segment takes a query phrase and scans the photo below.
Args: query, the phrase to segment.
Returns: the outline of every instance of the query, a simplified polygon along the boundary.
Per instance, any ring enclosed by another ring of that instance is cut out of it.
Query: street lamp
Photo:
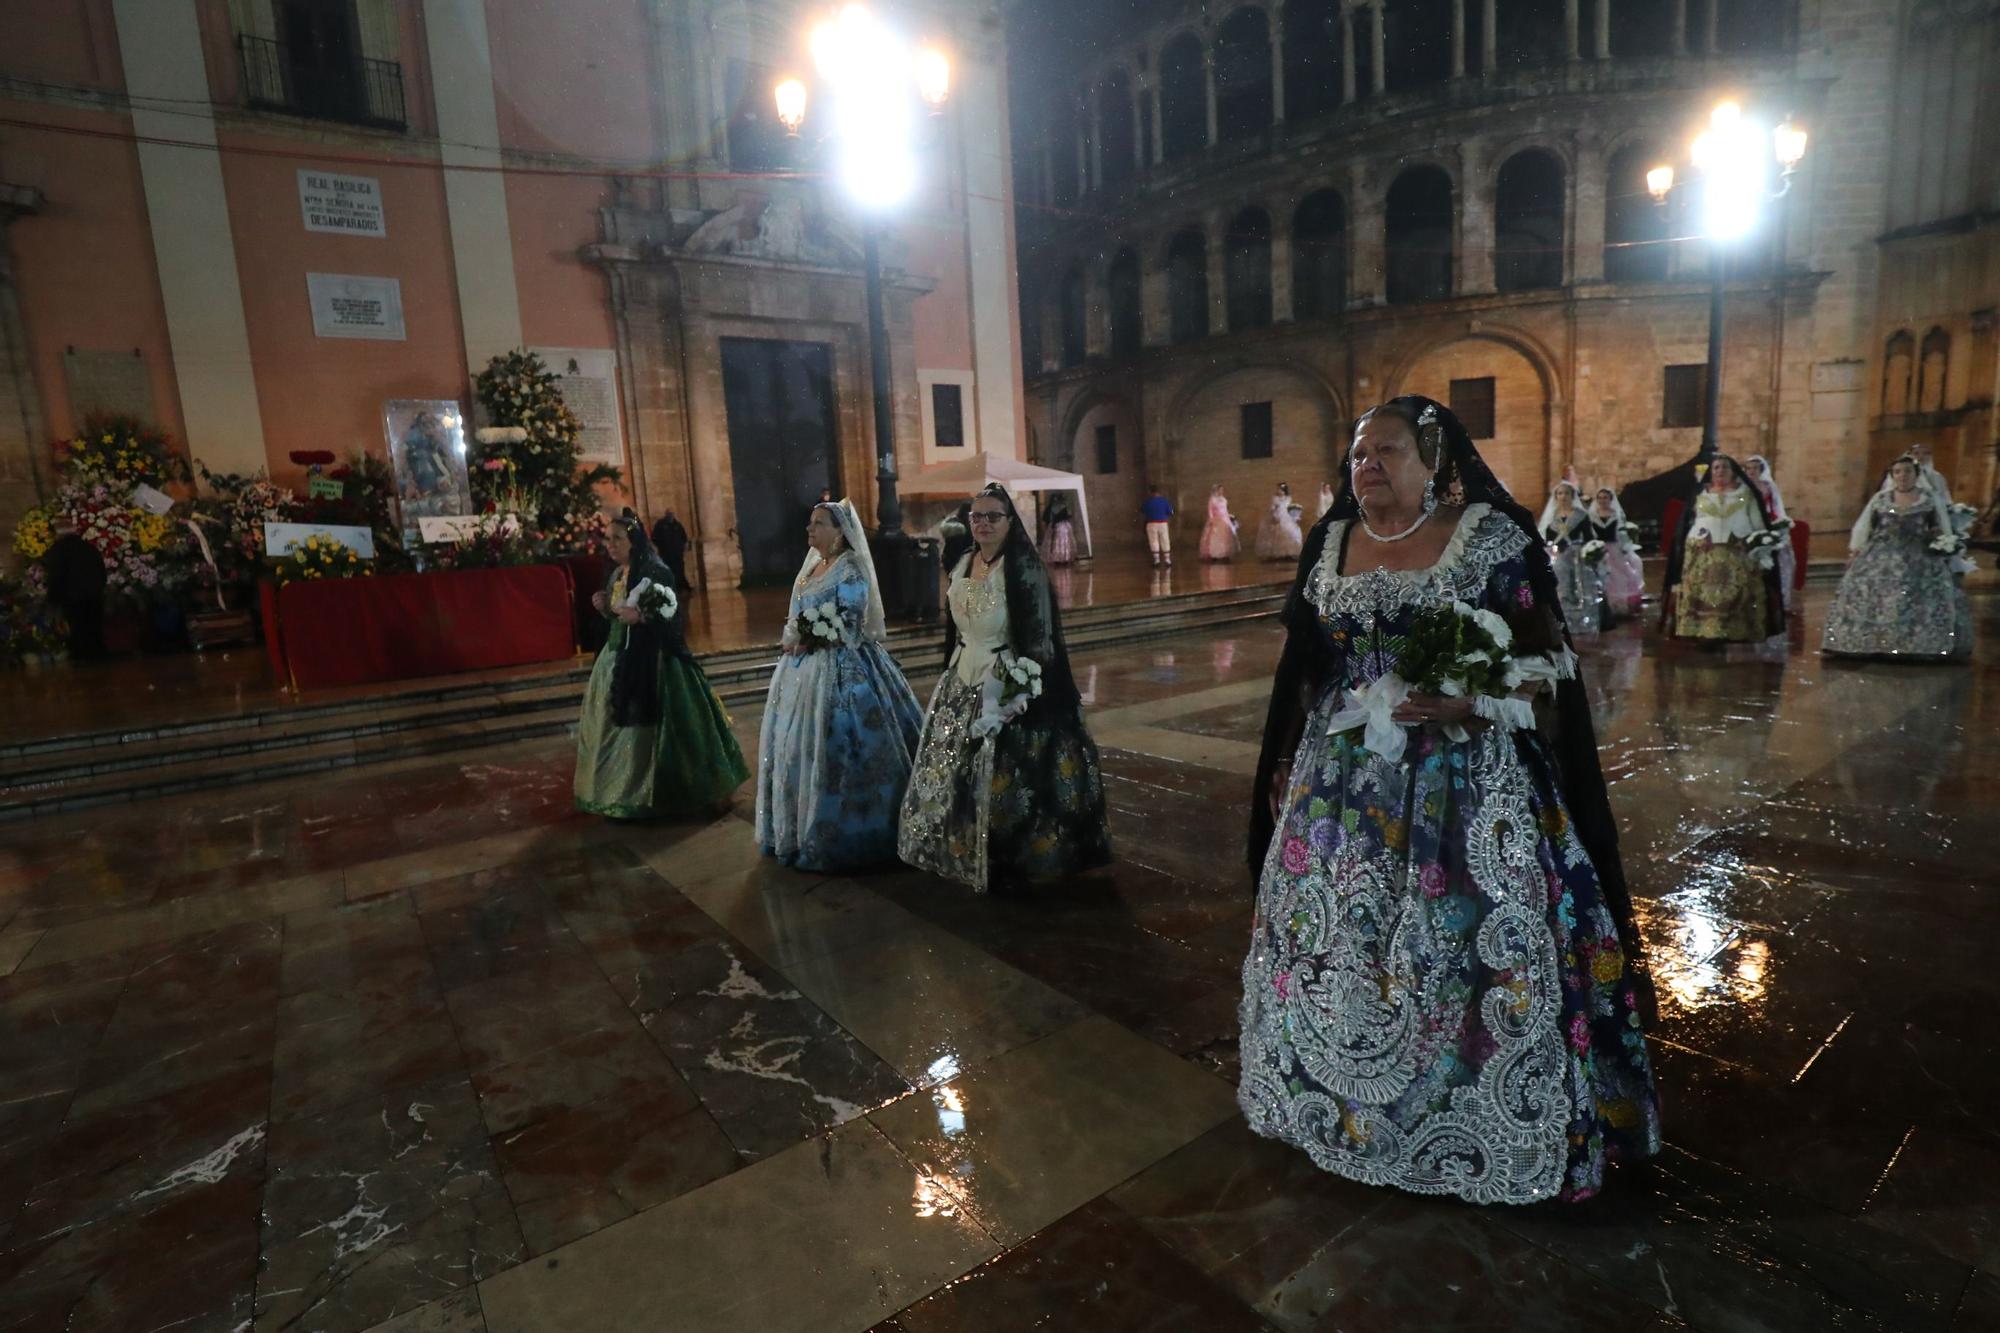
[[[903,540],[896,470],[889,346],[883,302],[879,241],[884,215],[907,199],[916,187],[919,104],[933,117],[941,112],[950,94],[950,60],[935,46],[912,47],[861,4],[849,4],[813,28],[807,43],[815,70],[829,98],[831,127],[824,140],[834,153],[837,179],[862,215],[874,417],[878,464],[878,539],[895,546]],[[804,120],[808,91],[803,81],[790,76],[775,85],[773,93],[780,121],[795,138]]]
[[[1733,100],[1724,99],[1711,110],[1708,126],[1691,141],[1689,159],[1701,187],[1698,205],[1700,230],[1710,243],[1709,337],[1703,432],[1698,460],[1706,465],[1718,451],[1723,339],[1723,280],[1728,246],[1750,234],[1760,221],[1765,205],[1788,194],[1792,177],[1807,150],[1807,131],[1788,119],[1771,128],[1760,123]],[[1659,164],[1646,172],[1646,186],[1656,203],[1664,208],[1674,188],[1677,173],[1671,164]],[[1772,181],[1772,166],[1777,167],[1777,182]]]

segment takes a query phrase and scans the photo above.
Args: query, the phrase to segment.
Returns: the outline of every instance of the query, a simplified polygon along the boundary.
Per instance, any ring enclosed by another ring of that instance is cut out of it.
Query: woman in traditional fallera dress
[[[1789,539],[1790,520],[1770,462],[1763,455],[1751,455],[1744,460],[1744,470],[1763,501],[1765,510],[1774,526],[1783,530],[1780,534],[1784,539],[1778,543],[1775,557],[1778,589],[1785,614],[1790,614],[1797,573],[1796,553]]]
[[[1577,488],[1569,481],[1560,481],[1553,487],[1538,522],[1543,540],[1554,549],[1553,567],[1565,620],[1572,633],[1595,633],[1602,627],[1604,592],[1599,566],[1585,559],[1583,547],[1591,540],[1589,516],[1580,503]]]
[[[1644,572],[1631,527],[1614,490],[1609,487],[1599,487],[1587,511],[1590,527],[1590,539],[1604,543],[1604,552],[1600,567],[1604,590],[1606,623],[1636,616],[1641,612],[1644,596]]]
[[[614,566],[605,589],[593,595],[592,605],[612,622],[587,684],[579,720],[574,794],[577,807],[587,812],[630,819],[710,813],[750,776],[727,716],[685,643],[678,605],[680,591],[672,572],[653,552],[642,525],[628,513],[611,524],[606,545]],[[673,605],[649,608],[645,585],[670,593]]]
[[[1349,482],[1310,536],[1282,617],[1287,630],[1254,789],[1249,854],[1259,884],[1251,947],[1243,969],[1240,1100],[1253,1131],[1299,1146],[1322,1168],[1359,1181],[1488,1203],[1584,1198],[1602,1186],[1607,1161],[1645,1157],[1660,1148],[1660,1118],[1642,1023],[1652,1009],[1586,699],[1562,622],[1550,558],[1530,515],[1507,495],[1449,409],[1427,398],[1400,397],[1361,418],[1349,457]],[[1418,612],[1457,604],[1505,625],[1528,698],[1474,700],[1413,693],[1394,712],[1407,746],[1393,761],[1365,747],[1366,732],[1330,730],[1348,695],[1394,672]]]
[[[947,599],[946,669],[930,704],[900,822],[898,850],[903,861],[981,891],[1081,873],[1109,862],[1110,846],[1098,752],[1085,727],[1048,574],[1023,532],[1011,495],[996,483],[977,493],[969,511],[975,546],[952,570]],[[1042,692],[1031,699],[1006,700],[996,668],[1031,661],[1039,671]]]
[[[1828,614],[1821,650],[1828,655],[1883,657],[1918,660],[1964,660],[1973,648],[1970,603],[1952,571],[1953,551],[1932,550],[1933,541],[1953,535],[1949,509],[1914,458],[1905,455],[1891,466],[1886,485],[1871,498],[1851,532],[1849,563]]]
[[[1261,560],[1294,560],[1299,555],[1303,541],[1300,522],[1303,510],[1292,500],[1288,483],[1280,483],[1271,500],[1270,508],[1256,538],[1256,553]]]
[[[761,730],[755,832],[761,852],[803,870],[837,872],[895,861],[897,819],[921,728],[922,710],[902,672],[887,651],[883,600],[859,517],[847,501],[816,505],[807,530],[811,549],[794,586],[781,643],[783,655],[773,673]],[[828,617],[829,637],[799,628],[802,617]]]
[[[1317,511],[1315,517],[1323,517],[1331,508],[1335,499],[1335,492],[1330,484],[1323,482],[1319,488]]]
[[[1076,557],[1075,524],[1066,502],[1057,499],[1049,507],[1048,530],[1044,537],[1043,554],[1046,563],[1052,566],[1064,566],[1073,563]]]
[[[1217,484],[1212,487],[1208,503],[1207,519],[1199,542],[1199,555],[1204,561],[1221,562],[1230,561],[1239,549],[1238,524],[1230,513],[1223,485]]]
[[[1784,614],[1777,573],[1776,548],[1781,542],[1760,494],[1735,459],[1719,453],[1711,462],[1697,492],[1686,507],[1668,561],[1662,623],[1670,636],[1712,642],[1761,642],[1784,631]]]

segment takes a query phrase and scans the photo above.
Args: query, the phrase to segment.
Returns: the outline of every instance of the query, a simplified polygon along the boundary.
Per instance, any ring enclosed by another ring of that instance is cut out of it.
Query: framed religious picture
[[[384,427],[395,476],[403,530],[414,537],[423,518],[471,514],[473,508],[467,468],[463,415],[458,402],[447,400],[388,400],[384,405]]]

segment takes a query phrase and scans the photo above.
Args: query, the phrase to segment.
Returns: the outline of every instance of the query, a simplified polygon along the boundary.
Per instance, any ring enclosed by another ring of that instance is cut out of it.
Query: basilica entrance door
[[[782,584],[797,573],[806,549],[806,520],[823,487],[839,492],[830,347],[820,343],[726,337],[721,340],[723,381],[744,586]]]

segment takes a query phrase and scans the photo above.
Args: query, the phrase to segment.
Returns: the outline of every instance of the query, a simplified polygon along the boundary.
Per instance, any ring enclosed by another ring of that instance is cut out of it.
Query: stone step
[[[346,767],[381,764],[570,732],[588,675],[588,667],[568,666],[557,672],[507,681],[424,689],[306,708],[269,710],[226,727],[171,726],[150,734],[118,733],[124,740],[106,743],[76,737],[68,747],[16,746],[0,762],[0,821],[210,788],[242,785]],[[1264,588],[1091,609],[1068,618],[1066,630],[1073,651],[1222,628],[1273,617],[1283,601],[1280,589]],[[761,703],[774,659],[768,648],[704,657],[704,669],[722,702],[737,707]],[[928,684],[942,665],[942,634],[933,626],[892,632],[890,646],[914,682]]]

